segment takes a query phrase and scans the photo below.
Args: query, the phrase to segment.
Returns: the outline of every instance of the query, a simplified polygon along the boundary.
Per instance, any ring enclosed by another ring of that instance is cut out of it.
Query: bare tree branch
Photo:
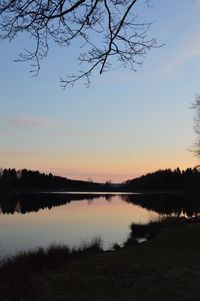
[[[196,134],[196,141],[191,149],[197,157],[200,157],[200,95],[196,95],[195,100],[192,104],[191,109],[194,110],[194,130]]]
[[[97,69],[100,74],[110,69],[113,63],[119,62],[120,65],[125,66],[129,65],[132,70],[136,70],[138,65],[143,64],[139,57],[144,57],[147,51],[158,46],[155,38],[147,39],[148,30],[151,24],[144,22],[137,23],[137,17],[133,13],[133,9],[140,0],[53,0],[4,0],[0,2],[0,40],[6,39],[11,40],[18,34],[24,32],[28,33],[35,42],[34,50],[25,50],[19,57],[18,61],[32,61],[30,73],[37,75],[40,69],[40,61],[48,55],[49,47],[49,41],[52,40],[61,46],[69,46],[76,39],[82,40],[82,45],[79,60],[84,68],[76,74],[68,76],[64,79],[61,79],[61,84],[65,87],[70,84],[72,85],[80,79],[86,79],[86,85],[90,85],[90,78],[93,72]],[[148,6],[150,0],[146,0]]]

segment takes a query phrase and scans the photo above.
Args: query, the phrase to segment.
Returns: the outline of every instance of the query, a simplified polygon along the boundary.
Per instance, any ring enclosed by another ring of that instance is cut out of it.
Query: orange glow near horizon
[[[195,167],[198,163],[198,159],[194,157],[192,153],[185,151],[187,152],[169,154],[162,152],[148,155],[148,157],[141,154],[128,154],[127,156],[119,154],[119,156],[102,156],[96,157],[93,155],[85,157],[79,156],[71,158],[64,154],[39,153],[17,152],[5,153],[2,157],[0,168],[12,168],[21,169],[25,168],[33,170],[38,170],[41,172],[50,173],[73,179],[88,180],[89,178],[98,182],[104,182],[110,180],[113,182],[120,182],[146,174],[146,173],[155,171],[159,169],[164,169],[169,168],[174,169],[178,167],[181,169],[185,169],[189,167]]]

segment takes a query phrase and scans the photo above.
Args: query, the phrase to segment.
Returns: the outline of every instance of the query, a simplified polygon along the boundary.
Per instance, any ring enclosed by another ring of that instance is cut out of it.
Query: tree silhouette
[[[197,136],[196,137],[196,141],[192,149],[197,156],[198,157],[200,157],[200,95],[198,95],[195,97],[195,101],[193,103],[191,108],[194,110],[194,129]]]
[[[90,85],[90,76],[96,68],[100,74],[110,69],[113,63],[118,61],[124,67],[128,66],[135,71],[138,65],[142,64],[141,57],[145,56],[146,51],[158,46],[155,38],[149,39],[147,35],[150,23],[144,22],[139,22],[133,10],[136,6],[139,0],[42,0],[4,0],[0,2],[0,40],[8,39],[9,41],[16,37],[19,33],[28,33],[35,43],[34,50],[26,50],[18,56],[20,61],[32,61],[31,66],[31,73],[36,76],[40,69],[40,60],[47,56],[49,49],[51,40],[61,46],[69,46],[74,40],[79,39],[82,44],[79,59],[83,67],[83,69],[74,74],[62,78],[61,82],[64,87],[81,79],[85,79],[85,85]],[[146,0],[146,5],[148,5],[150,0]]]

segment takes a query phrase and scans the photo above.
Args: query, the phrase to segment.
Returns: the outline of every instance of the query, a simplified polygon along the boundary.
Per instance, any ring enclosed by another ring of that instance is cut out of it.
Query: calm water
[[[146,223],[151,219],[158,217],[158,214],[154,212],[124,201],[122,196],[118,195],[112,196],[99,196],[92,199],[84,199],[84,194],[82,200],[71,200],[68,203],[50,208],[39,209],[37,212],[29,212],[22,214],[21,211],[20,203],[17,203],[13,214],[0,214],[0,254],[13,254],[20,250],[25,250],[40,246],[45,247],[53,243],[65,243],[71,246],[75,246],[79,245],[84,241],[89,241],[96,236],[100,236],[103,240],[105,249],[109,249],[115,242],[122,244],[126,239],[129,233],[129,225],[134,222]]]

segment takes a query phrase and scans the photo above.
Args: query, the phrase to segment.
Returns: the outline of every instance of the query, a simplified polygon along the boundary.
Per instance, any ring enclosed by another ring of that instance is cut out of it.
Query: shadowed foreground
[[[136,301],[157,300],[162,301],[166,300],[197,301],[200,295],[200,224],[190,224],[183,227],[164,229],[159,232],[157,237],[140,245],[131,245],[119,250],[107,252],[100,252],[98,247],[80,253],[73,256],[62,253],[58,256],[57,262],[45,261],[45,256],[38,256],[38,259],[32,255],[32,259],[21,257],[21,263],[20,259],[9,262],[0,270],[0,300],[40,300],[44,301],[79,300],[132,300]],[[37,267],[37,262],[40,262]]]

